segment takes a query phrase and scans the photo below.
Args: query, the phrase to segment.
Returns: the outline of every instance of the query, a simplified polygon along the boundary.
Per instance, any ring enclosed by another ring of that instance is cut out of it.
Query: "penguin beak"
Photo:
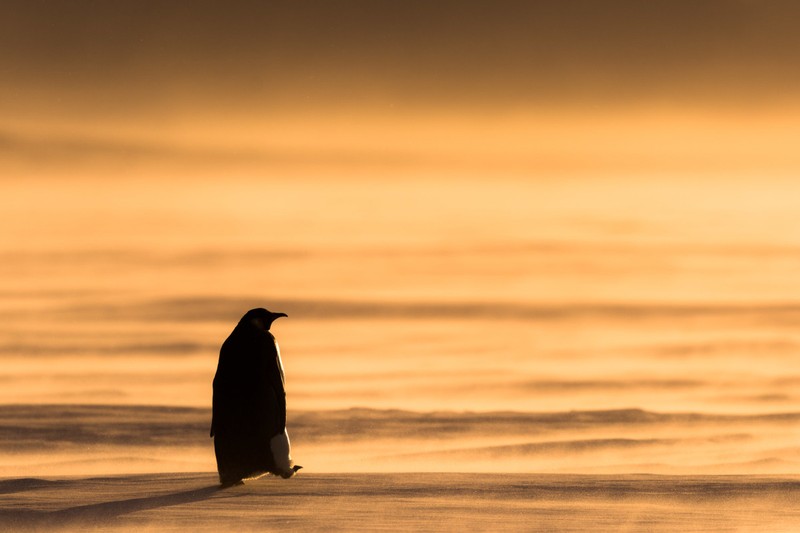
[[[272,313],[272,315],[273,321],[278,318],[283,317],[288,317],[288,315],[284,313]]]

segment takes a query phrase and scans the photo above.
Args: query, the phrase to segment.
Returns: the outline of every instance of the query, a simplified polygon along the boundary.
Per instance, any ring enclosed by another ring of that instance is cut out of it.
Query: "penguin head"
[[[249,311],[244,315],[240,321],[240,323],[248,323],[253,325],[259,329],[268,332],[272,324],[277,318],[289,316],[284,313],[279,313],[271,312],[263,308],[257,308]]]

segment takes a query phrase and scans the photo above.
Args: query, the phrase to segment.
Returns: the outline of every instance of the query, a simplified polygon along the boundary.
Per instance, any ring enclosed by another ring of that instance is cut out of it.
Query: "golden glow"
[[[264,306],[290,314],[274,328],[283,351],[290,411],[307,422],[292,436],[297,462],[317,471],[451,470],[456,471],[797,473],[798,302],[800,93],[796,86],[795,28],[779,33],[783,19],[745,2],[689,17],[682,3],[662,24],[639,10],[628,18],[586,4],[580,13],[556,8],[541,15],[567,33],[530,32],[537,8],[524,8],[526,24],[490,17],[474,6],[449,35],[419,2],[415,37],[401,50],[380,25],[350,24],[347,36],[314,13],[263,29],[234,9],[229,20],[199,9],[188,28],[179,7],[164,7],[164,18],[145,22],[125,10],[95,17],[61,14],[86,26],[64,26],[49,15],[20,10],[8,16],[63,32],[0,31],[16,48],[0,47],[11,80],[0,88],[0,346],[4,359],[0,405],[183,406],[197,428],[208,406],[219,345],[248,307]],[[3,441],[16,455],[0,464],[0,476],[85,472],[213,469],[210,444],[198,429],[198,441],[164,443],[163,455],[186,457],[181,466],[152,460],[150,445],[102,444],[87,454],[73,443],[55,443],[56,460],[48,462],[44,451]],[[541,434],[495,413],[552,414]],[[431,433],[409,435],[404,420],[413,425],[440,420]],[[364,432],[354,436],[333,433],[350,416]],[[206,30],[231,23],[242,31],[223,38]],[[586,411],[602,420],[583,426],[573,418]],[[332,17],[378,17],[341,8]],[[121,466],[113,460],[121,453],[135,458]],[[494,35],[479,47],[473,35]],[[85,427],[103,426],[88,414]]]

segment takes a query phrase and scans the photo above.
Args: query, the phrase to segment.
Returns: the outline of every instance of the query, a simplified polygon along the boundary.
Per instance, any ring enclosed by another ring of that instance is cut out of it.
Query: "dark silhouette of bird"
[[[286,404],[284,372],[277,343],[269,328],[277,318],[288,316],[283,313],[274,313],[259,307],[246,313],[222,345],[217,370],[213,382],[212,420],[210,434],[213,438],[220,481],[223,486],[229,486],[268,473],[288,478],[302,467],[292,465],[288,435],[286,428]]]

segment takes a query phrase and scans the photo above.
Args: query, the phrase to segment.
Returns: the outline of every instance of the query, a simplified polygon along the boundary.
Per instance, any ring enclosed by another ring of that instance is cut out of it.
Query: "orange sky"
[[[617,1],[395,3],[391,2],[168,2],[5,2],[0,9],[0,164],[12,173],[86,172],[88,168],[120,171],[140,164],[142,173],[181,169],[314,166],[348,168],[448,167],[517,172],[594,170],[623,171],[793,171],[798,165],[793,145],[800,106],[800,76],[796,68],[800,40],[793,26],[800,9],[794,2],[768,1],[645,2]]]
[[[707,104],[760,105],[767,99],[797,99],[800,76],[794,67],[800,44],[794,25],[800,7],[789,1],[708,0],[700,2],[659,0],[644,3],[633,0],[508,2],[447,1],[402,3],[361,1],[323,2],[194,1],[190,2],[80,2],[4,2],[0,28],[5,97],[3,111],[53,111],[134,116],[144,113],[227,112],[267,112],[271,115],[302,109],[375,106],[379,109],[425,107],[510,107],[532,104],[600,105],[645,100]]]

